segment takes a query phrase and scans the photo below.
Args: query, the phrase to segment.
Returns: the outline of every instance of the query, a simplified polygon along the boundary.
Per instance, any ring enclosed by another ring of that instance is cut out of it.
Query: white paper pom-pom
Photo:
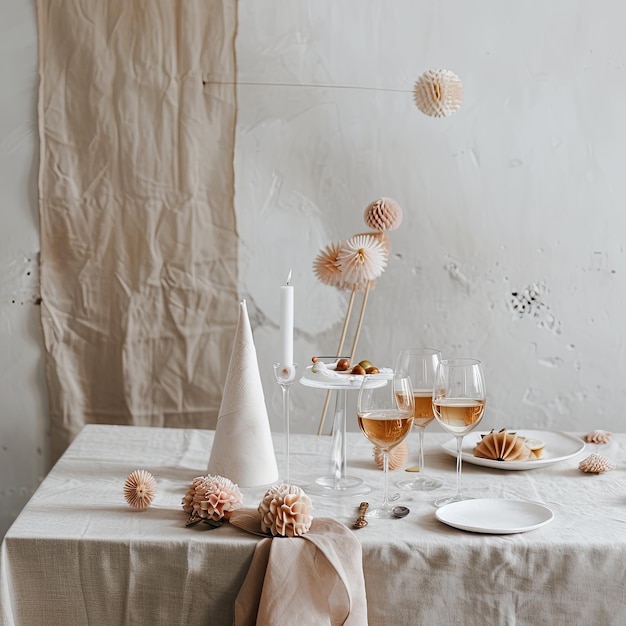
[[[376,280],[385,270],[388,254],[383,245],[376,237],[368,235],[356,235],[344,243],[338,255],[338,261],[342,274],[342,282],[347,285],[363,285],[369,281]]]
[[[418,109],[425,114],[434,117],[445,117],[451,115],[460,108],[463,97],[463,88],[460,78],[450,70],[440,69],[438,70],[428,70],[416,81],[413,94],[415,103]]]
[[[261,519],[261,528],[263,532],[288,537],[301,536],[309,531],[313,519],[312,514],[312,504],[310,499],[299,486],[282,484],[273,486],[267,490],[258,508]]]

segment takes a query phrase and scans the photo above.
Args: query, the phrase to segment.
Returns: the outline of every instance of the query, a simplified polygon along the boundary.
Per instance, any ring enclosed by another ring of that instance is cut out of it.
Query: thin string
[[[357,86],[343,85],[321,84],[297,83],[275,83],[247,81],[212,81],[204,80],[203,85],[225,85],[271,87],[301,87],[312,88],[335,89],[358,90],[383,92],[412,93],[414,90],[377,87]]]

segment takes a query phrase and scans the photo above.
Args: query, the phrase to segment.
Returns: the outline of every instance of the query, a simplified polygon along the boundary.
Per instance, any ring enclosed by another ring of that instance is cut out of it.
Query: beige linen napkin
[[[257,624],[337,625],[361,626],[367,624],[367,608],[360,543],[346,526],[330,518],[314,518],[309,532],[301,537],[281,537],[269,538],[261,532],[258,512],[250,510],[233,511],[230,523],[265,537],[257,546],[249,569],[235,602],[235,626],[252,626]]]
[[[216,430],[208,466],[208,473],[223,476],[242,487],[252,487],[270,484],[279,479],[276,461],[252,332],[244,299],[240,304],[239,318],[231,354],[227,377],[217,422]]]

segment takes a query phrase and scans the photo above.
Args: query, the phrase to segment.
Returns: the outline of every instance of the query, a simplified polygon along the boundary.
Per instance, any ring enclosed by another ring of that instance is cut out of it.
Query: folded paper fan
[[[408,457],[408,445],[405,440],[395,447],[392,448],[389,454],[388,467],[391,471],[396,470],[402,467],[406,464]],[[374,450],[374,459],[376,464],[379,469],[383,469],[384,461],[383,452],[381,448],[375,445]]]
[[[476,444],[473,451],[475,457],[501,461],[525,461],[534,458],[532,451],[526,444],[526,439],[504,429],[498,432],[492,431],[488,434],[482,436],[481,441]]]

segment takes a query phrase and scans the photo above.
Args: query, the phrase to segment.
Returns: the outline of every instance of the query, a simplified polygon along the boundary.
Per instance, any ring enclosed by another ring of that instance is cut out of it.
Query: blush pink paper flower
[[[282,484],[273,486],[267,490],[258,508],[261,519],[261,528],[263,532],[270,533],[274,536],[280,535],[290,537],[301,536],[309,531],[313,519],[312,514],[312,504],[310,499],[299,486]]]
[[[402,221],[403,216],[401,207],[395,200],[388,198],[380,198],[366,206],[364,214],[364,220],[367,226],[373,230],[378,231],[390,231],[396,229]]]
[[[341,270],[338,264],[337,260],[341,247],[341,243],[331,243],[324,248],[318,255],[314,261],[313,265],[313,269],[316,276],[321,282],[330,286],[341,287]]]
[[[595,430],[585,435],[584,439],[587,443],[602,444],[606,444],[610,441],[612,434],[611,432],[603,430]]]
[[[199,518],[217,521],[228,518],[232,511],[239,509],[243,506],[243,497],[237,485],[228,479],[221,476],[208,475],[194,478],[182,502],[182,509],[193,518]]]

